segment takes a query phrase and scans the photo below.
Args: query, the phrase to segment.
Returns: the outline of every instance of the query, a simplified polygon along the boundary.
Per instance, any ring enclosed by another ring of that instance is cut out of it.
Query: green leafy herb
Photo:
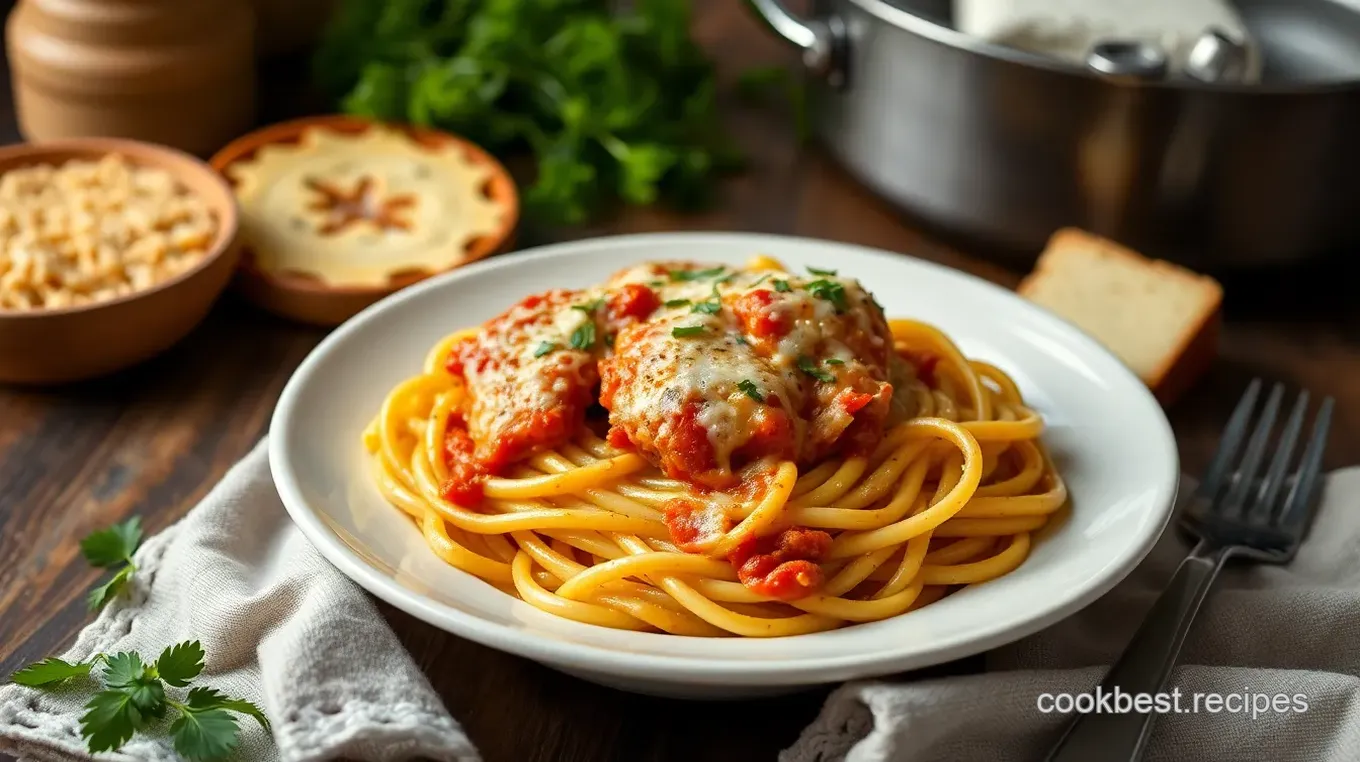
[[[804,287],[816,297],[832,302],[838,312],[844,312],[848,306],[844,286],[839,283],[822,279],[810,282]]]
[[[661,288],[665,286],[667,282],[658,280],[656,281],[652,281],[647,284],[650,287],[654,289]]]
[[[11,677],[12,682],[31,687],[38,687],[57,684],[72,678],[87,677],[96,661],[71,663],[55,657],[50,658],[37,662],[15,672]]]
[[[805,356],[800,356],[797,360],[797,367],[804,373],[822,382],[831,382],[835,380],[834,375],[817,367],[816,363],[812,359]]]
[[[570,345],[573,349],[582,350],[589,349],[595,345],[596,341],[596,327],[594,321],[588,321],[576,328],[571,335],[569,341]]]
[[[718,314],[721,310],[721,303],[715,299],[693,304],[692,312],[713,315]]]
[[[748,379],[744,379],[737,384],[737,388],[751,398],[758,402],[764,402],[764,397],[754,382]]]
[[[836,358],[829,358],[824,361],[827,365],[839,366],[845,364],[843,360]]]
[[[734,340],[739,344],[744,345],[749,345],[749,341],[747,340],[745,336],[739,333],[733,333]]]
[[[604,337],[604,342],[607,346],[612,348],[614,346],[616,339],[616,334],[612,333],[607,333]]]
[[[552,342],[542,341],[536,349],[533,355],[534,358],[539,358],[554,351],[558,348],[557,344]]]
[[[692,302],[688,299],[674,299],[664,302],[664,307],[671,308],[689,306]]]
[[[721,266],[703,270],[681,270],[669,271],[668,275],[671,281],[676,282],[690,282],[715,278],[721,275],[726,271],[725,267]]]
[[[790,292],[792,289],[787,280],[777,280],[779,279],[773,281],[774,291],[783,293]]]
[[[116,751],[152,722],[173,711],[176,716],[169,728],[176,750],[187,759],[199,761],[223,759],[239,746],[238,714],[251,716],[267,731],[271,725],[261,709],[247,700],[232,698],[209,687],[193,687],[182,700],[167,694],[167,687],[184,688],[203,671],[205,654],[200,642],[190,640],[167,648],[154,663],[145,663],[137,653],[96,654],[90,661],[74,664],[51,657],[16,672],[10,680],[30,687],[51,688],[73,677],[89,677],[94,666],[101,663],[103,688],[90,697],[79,723],[90,753]]]
[[[645,205],[662,200],[689,207],[709,200],[719,175],[741,163],[718,119],[714,70],[704,51],[692,40],[689,0],[642,0],[624,5],[594,0],[383,0],[341,0],[318,48],[312,66],[320,90],[336,98],[345,112],[371,118],[439,127],[463,135],[503,157],[527,150],[537,158],[536,179],[523,193],[527,209],[547,223],[580,223],[617,201]]]
[[[690,337],[700,335],[706,331],[705,326],[699,325],[694,326],[677,326],[672,329],[672,337],[679,338]]]
[[[91,534],[82,540],[80,546],[82,554],[88,562],[97,567],[114,569],[114,575],[103,584],[93,589],[87,596],[88,605],[93,610],[100,609],[124,590],[136,570],[133,556],[143,536],[139,517],[133,516],[124,522]]]
[[[604,299],[595,299],[595,300],[579,305],[572,305],[572,309],[578,310],[590,314],[594,314],[598,309],[604,305]]]
[[[814,275],[829,277],[835,277],[838,271],[820,269],[809,266],[806,268],[808,272]]]
[[[766,280],[770,278],[772,274],[766,273],[759,278],[751,284],[751,288],[758,286]]]

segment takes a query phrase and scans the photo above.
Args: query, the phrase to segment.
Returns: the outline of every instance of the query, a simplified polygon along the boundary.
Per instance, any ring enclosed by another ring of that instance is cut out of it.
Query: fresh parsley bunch
[[[79,723],[90,753],[118,750],[137,732],[173,715],[169,730],[177,752],[190,760],[218,760],[230,754],[239,744],[239,727],[235,713],[251,716],[268,732],[270,722],[259,707],[246,700],[231,698],[213,688],[195,687],[177,699],[166,688],[185,688],[203,671],[205,652],[197,640],[168,647],[153,664],[145,664],[137,653],[98,654],[87,662],[72,663],[53,657],[21,669],[12,676],[12,682],[32,687],[51,688],[75,678],[90,678],[93,669],[101,664],[104,687],[91,698]]]
[[[661,200],[689,206],[706,200],[716,175],[739,162],[718,123],[712,65],[690,37],[688,0],[633,0],[625,10],[606,0],[343,0],[315,56],[317,81],[350,113],[385,120],[436,126],[461,134],[499,154],[528,148],[537,159],[537,178],[525,193],[526,205],[548,222],[580,223],[614,199],[643,206]]]

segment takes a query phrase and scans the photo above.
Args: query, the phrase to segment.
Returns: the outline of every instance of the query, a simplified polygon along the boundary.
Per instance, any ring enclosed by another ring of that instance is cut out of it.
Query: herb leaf
[[[597,299],[578,305],[572,305],[572,309],[584,312],[588,314],[592,314],[605,304],[603,299]]]
[[[839,313],[847,310],[848,304],[843,284],[822,279],[808,283],[805,288],[816,297],[831,302]]]
[[[737,388],[751,398],[758,402],[764,402],[764,397],[754,382],[749,379],[744,379],[737,384]]]
[[[715,278],[721,275],[726,271],[726,267],[722,266],[712,268],[703,270],[681,270],[669,271],[669,276],[672,282],[690,282]]]
[[[133,702],[132,696],[123,690],[107,689],[95,694],[84,707],[88,710],[80,719],[82,737],[87,739],[88,748],[91,753],[116,750],[125,744],[137,730],[144,726],[148,719]]]
[[[687,306],[692,304],[691,300],[687,299],[671,299],[664,303],[664,307],[671,308]]]
[[[829,358],[823,361],[828,365],[839,366],[845,364],[844,361],[838,358]]]
[[[756,280],[757,281],[752,282],[750,287],[754,288],[754,287],[758,286],[771,277],[771,273],[766,273]]]
[[[211,708],[201,709],[191,708],[187,711],[182,709],[179,717],[170,728],[176,751],[190,760],[214,760],[224,758],[236,749],[239,742],[239,728],[236,718],[223,708]]]
[[[835,275],[836,277],[837,271],[831,270],[820,269],[809,266],[806,268],[808,272],[814,275],[830,277]]]
[[[773,281],[774,290],[777,292],[786,293],[791,291],[792,289],[787,280],[778,279]]]
[[[91,565],[106,568],[130,561],[142,538],[142,532],[139,516],[134,516],[123,522],[107,529],[92,533],[83,539],[80,544],[81,552]]]
[[[714,300],[710,300],[694,304],[691,312],[712,315],[718,314],[721,310],[721,302]]]
[[[72,678],[89,676],[93,662],[85,662],[71,663],[55,657],[51,657],[23,668],[12,674],[10,679],[14,683],[31,687],[38,687],[56,684]]]
[[[592,320],[582,324],[574,330],[569,339],[570,346],[574,349],[581,350],[587,350],[594,346],[596,342],[596,326]]]
[[[90,610],[99,610],[122,592],[135,570],[134,565],[128,564],[119,569],[107,582],[92,589],[87,596],[87,602]]]
[[[536,349],[533,355],[534,358],[539,358],[554,351],[558,348],[557,344],[552,342],[542,341]]]
[[[139,655],[133,652],[120,652],[107,657],[103,674],[106,684],[112,688],[124,688],[134,684],[148,673],[146,667],[142,662]]]
[[[184,687],[202,672],[204,665],[205,653],[199,641],[186,641],[165,649],[155,664],[156,671],[167,684],[176,687]]]
[[[836,379],[834,375],[817,367],[816,363],[812,359],[805,356],[800,356],[797,360],[797,367],[804,373],[822,382],[832,382]]]
[[[672,336],[676,338],[692,337],[703,334],[706,330],[705,326],[699,325],[694,326],[677,326],[672,329]]]
[[[231,698],[213,688],[205,687],[198,687],[191,690],[187,697],[187,703],[189,707],[197,709],[207,709],[220,708],[248,715],[254,718],[264,730],[268,731],[270,727],[269,721],[260,708],[251,702],[244,700]]]

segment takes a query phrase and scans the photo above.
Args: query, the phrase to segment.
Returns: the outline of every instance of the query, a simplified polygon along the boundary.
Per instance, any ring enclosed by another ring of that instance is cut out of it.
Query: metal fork
[[[1199,540],[1100,685],[1104,691],[1154,695],[1163,691],[1194,619],[1220,569],[1230,557],[1241,557],[1255,562],[1283,564],[1293,560],[1319,499],[1321,465],[1334,403],[1330,396],[1322,402],[1295,473],[1287,475],[1302,430],[1309,400],[1307,391],[1300,393],[1285,424],[1265,476],[1258,477],[1285,391],[1282,385],[1275,384],[1255,424],[1251,426],[1262,385],[1258,378],[1250,384],[1228,423],[1208,471],[1183,512],[1180,525]],[[1142,757],[1153,726],[1154,713],[1090,713],[1076,716],[1047,758],[1048,762],[1136,761]],[[1240,463],[1235,459],[1249,428],[1253,429]]]

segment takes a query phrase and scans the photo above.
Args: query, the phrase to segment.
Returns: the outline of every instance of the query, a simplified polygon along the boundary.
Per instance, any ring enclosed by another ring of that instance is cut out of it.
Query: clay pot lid
[[[265,127],[235,140],[213,156],[209,163],[226,177],[240,202],[242,255],[238,284],[244,295],[265,309],[299,321],[326,326],[338,324],[384,296],[427,277],[508,249],[518,220],[519,202],[515,184],[503,166],[477,145],[446,132],[407,125],[387,124],[350,116],[329,115],[304,118]]]

